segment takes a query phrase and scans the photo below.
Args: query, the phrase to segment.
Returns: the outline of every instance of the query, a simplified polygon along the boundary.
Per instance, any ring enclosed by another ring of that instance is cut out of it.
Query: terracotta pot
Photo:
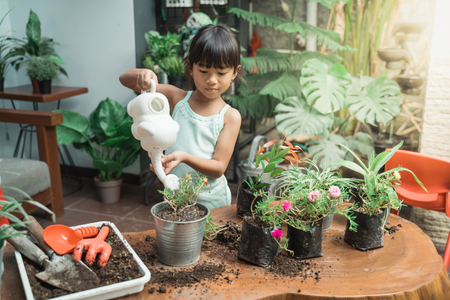
[[[40,93],[38,82],[36,79],[30,78],[32,86],[33,90],[32,88],[32,93]]]
[[[122,182],[122,178],[118,180],[101,182],[97,177],[95,179],[94,177],[94,182],[97,188],[98,195],[101,202],[110,204],[111,203],[115,203],[119,201],[120,199],[121,186]]]

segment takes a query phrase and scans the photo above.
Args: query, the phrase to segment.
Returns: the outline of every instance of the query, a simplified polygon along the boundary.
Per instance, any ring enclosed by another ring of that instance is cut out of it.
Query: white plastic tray
[[[132,254],[139,266],[140,272],[143,276],[139,278],[96,288],[58,297],[49,299],[50,300],[73,300],[77,299],[92,300],[99,300],[112,299],[128,295],[142,291],[145,284],[150,280],[151,276],[150,272],[113,223],[106,221],[102,222],[97,222],[71,227],[71,228],[76,229],[80,227],[94,226],[99,227],[103,224],[108,224],[115,232],[118,237],[119,237],[126,247]],[[15,251],[15,255],[27,300],[33,300],[35,299],[32,292],[23,261],[22,256],[19,251]]]

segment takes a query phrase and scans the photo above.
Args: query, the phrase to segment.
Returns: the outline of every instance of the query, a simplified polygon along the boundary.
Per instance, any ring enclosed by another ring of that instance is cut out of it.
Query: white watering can
[[[174,190],[179,190],[179,178],[172,174],[166,175],[162,166],[161,157],[164,151],[175,143],[179,129],[179,124],[170,117],[170,109],[168,100],[162,93],[156,93],[156,84],[154,80],[151,80],[151,89],[149,94],[142,90],[140,95],[130,101],[127,107],[127,112],[133,119],[133,123],[131,129],[133,135],[136,139],[141,141],[141,147],[147,151],[151,160],[156,174],[165,187]]]

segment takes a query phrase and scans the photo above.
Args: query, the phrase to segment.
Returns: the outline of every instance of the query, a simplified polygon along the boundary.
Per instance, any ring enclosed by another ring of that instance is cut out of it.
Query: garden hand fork
[[[84,249],[86,248],[87,250],[85,261],[87,265],[91,266],[94,262],[97,254],[101,253],[98,265],[104,267],[107,263],[112,251],[112,248],[110,244],[104,241],[109,233],[109,226],[103,226],[100,232],[97,237],[88,239],[84,239],[78,242],[76,246],[73,254],[73,258],[78,261],[80,261]]]

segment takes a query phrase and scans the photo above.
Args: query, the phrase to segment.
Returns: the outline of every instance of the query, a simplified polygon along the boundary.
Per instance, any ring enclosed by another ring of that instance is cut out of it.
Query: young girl
[[[158,84],[155,91],[163,94],[168,98],[173,118],[180,126],[176,143],[166,151],[162,159],[166,174],[171,173],[181,178],[187,173],[193,173],[197,171],[208,176],[208,188],[199,195],[198,202],[205,205],[210,209],[231,204],[231,194],[224,173],[231,158],[241,125],[241,116],[239,112],[225,103],[221,96],[229,87],[231,83],[237,76],[241,68],[240,61],[240,42],[229,28],[224,25],[207,25],[199,30],[192,41],[186,63],[197,90],[187,92],[172,85]],[[151,71],[147,69],[132,69],[120,75],[120,80],[123,85],[138,92],[142,90],[150,90],[150,79],[157,81],[157,76]]]

